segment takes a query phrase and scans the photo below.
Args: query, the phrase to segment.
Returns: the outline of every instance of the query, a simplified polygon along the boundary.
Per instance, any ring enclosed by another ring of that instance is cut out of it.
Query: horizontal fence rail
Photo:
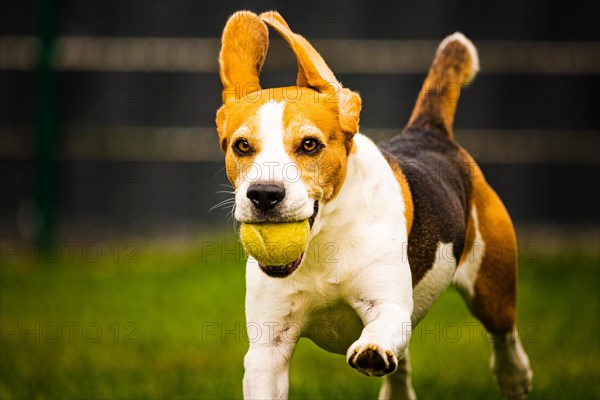
[[[209,73],[217,72],[217,60],[221,39],[211,38],[116,38],[94,37],[60,37],[57,43],[56,68],[65,71],[89,71]],[[600,42],[496,41],[475,41],[482,63],[483,74],[600,75]],[[396,74],[425,73],[440,41],[426,40],[371,40],[321,39],[310,41],[322,54],[334,71],[340,74]],[[37,57],[38,45],[36,38],[27,36],[0,36],[0,70],[30,70],[34,68]],[[282,40],[274,39],[271,44],[265,70],[272,71],[294,68],[296,64],[286,44]]]

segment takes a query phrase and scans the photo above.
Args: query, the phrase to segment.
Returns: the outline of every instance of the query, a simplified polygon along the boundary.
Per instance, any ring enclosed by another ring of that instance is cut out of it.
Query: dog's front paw
[[[359,340],[352,345],[348,351],[347,356],[348,364],[362,373],[369,376],[381,376],[392,373],[396,370],[398,363],[397,357],[391,349],[386,349],[377,343],[369,342],[363,342]]]

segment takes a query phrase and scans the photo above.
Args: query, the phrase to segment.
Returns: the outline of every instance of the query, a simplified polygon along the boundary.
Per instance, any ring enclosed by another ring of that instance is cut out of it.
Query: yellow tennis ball
[[[240,238],[244,247],[248,253],[259,262],[268,266],[283,266],[296,260],[306,248],[308,242],[310,229],[308,219],[303,221],[287,223],[241,223]]]

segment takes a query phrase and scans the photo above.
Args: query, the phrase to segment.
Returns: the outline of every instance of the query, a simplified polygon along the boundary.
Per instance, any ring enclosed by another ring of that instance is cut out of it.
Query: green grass
[[[233,252],[208,256],[199,240],[197,245],[178,247],[138,243],[139,252],[128,259],[123,251],[115,257],[114,247],[102,244],[103,253],[96,262],[86,261],[79,250],[72,258],[65,252],[53,262],[36,263],[28,253],[14,248],[4,252],[0,272],[0,319],[2,330],[0,345],[0,399],[34,399],[53,398],[90,399],[137,398],[241,398],[242,360],[247,347],[244,325],[244,267],[241,254]],[[532,399],[600,399],[600,291],[600,277],[598,256],[554,255],[521,262],[519,297],[519,321],[520,331],[535,372]],[[445,293],[413,336],[411,347],[414,386],[420,398],[497,399],[499,395],[488,368],[490,348],[483,330],[469,314],[457,294],[451,289]],[[362,376],[347,366],[344,357],[327,353],[304,339],[296,351],[292,364],[290,397],[324,399],[376,398],[380,380]]]

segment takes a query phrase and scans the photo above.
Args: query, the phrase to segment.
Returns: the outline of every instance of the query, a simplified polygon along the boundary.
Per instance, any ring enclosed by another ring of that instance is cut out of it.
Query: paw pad
[[[382,353],[377,345],[371,344],[361,348],[360,346],[355,348],[348,360],[349,365],[365,375],[372,376],[382,376],[394,372],[397,367],[397,362],[393,353],[390,349]]]

